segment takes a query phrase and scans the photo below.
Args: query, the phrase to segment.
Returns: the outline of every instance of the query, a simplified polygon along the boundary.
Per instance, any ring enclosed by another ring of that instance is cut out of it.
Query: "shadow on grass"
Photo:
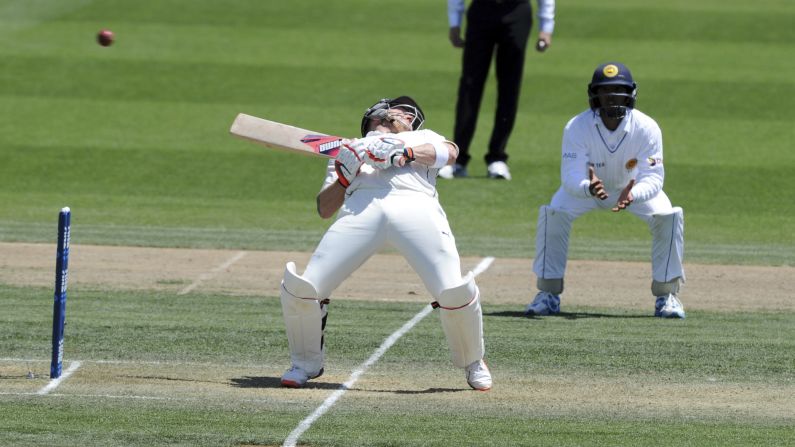
[[[244,376],[246,377],[234,378],[230,380],[232,387],[245,388],[282,388],[280,377],[260,377]],[[430,388],[423,390],[379,390],[356,388],[349,388],[350,391],[385,393],[403,395],[413,395],[443,393],[460,392],[471,391],[467,388]],[[326,389],[337,390],[343,388],[343,384],[330,382],[310,381],[301,389]]]
[[[258,377],[247,376],[243,377],[230,379],[230,382],[233,387],[244,388],[282,388],[280,377]],[[343,384],[330,382],[310,381],[302,389],[331,389],[335,390],[340,388]]]
[[[562,318],[572,320],[590,318],[610,318],[633,319],[637,319],[656,318],[652,315],[622,314],[616,314],[589,312],[561,312],[557,315],[545,316],[528,316],[522,311],[500,311],[498,312],[484,312],[483,315],[488,316],[522,318],[536,320],[547,318]]]
[[[171,381],[187,382],[206,383],[222,383],[224,382],[206,380],[188,379],[180,377],[159,376],[151,375],[119,375],[116,377],[131,379],[140,379],[150,381],[154,380]]]
[[[423,390],[383,390],[365,389],[361,389],[353,388],[352,391],[372,392],[377,393],[383,393],[403,395],[433,394],[438,393],[467,392],[472,390],[468,388],[430,388]]]

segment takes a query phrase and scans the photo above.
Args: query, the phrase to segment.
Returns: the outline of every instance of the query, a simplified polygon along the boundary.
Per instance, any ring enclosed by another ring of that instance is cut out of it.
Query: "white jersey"
[[[439,169],[417,163],[408,163],[402,167],[391,167],[387,169],[376,169],[369,165],[363,164],[360,172],[354,179],[346,191],[346,198],[356,191],[366,189],[393,190],[391,189],[421,192],[432,197],[436,197],[436,178]],[[406,147],[415,147],[426,143],[435,144],[447,141],[444,137],[430,130],[425,129],[388,135],[404,141]],[[332,158],[328,164],[326,177],[322,189],[337,181],[338,177],[334,167],[334,161]]]
[[[664,178],[662,137],[660,128],[652,118],[635,109],[628,109],[627,114],[615,131],[608,130],[597,113],[588,110],[572,118],[565,127],[563,135],[561,170],[561,180],[563,189],[573,197],[590,198],[588,166],[593,164],[597,178],[601,179],[608,194],[614,197],[634,178],[636,183],[631,190],[635,203],[641,203],[653,198],[662,190]]]

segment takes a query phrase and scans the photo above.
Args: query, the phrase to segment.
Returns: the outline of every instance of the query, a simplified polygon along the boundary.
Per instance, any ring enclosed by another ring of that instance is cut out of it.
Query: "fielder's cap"
[[[589,87],[592,89],[599,86],[612,85],[621,85],[633,89],[637,88],[629,69],[621,63],[617,62],[609,62],[600,65],[595,69]]]

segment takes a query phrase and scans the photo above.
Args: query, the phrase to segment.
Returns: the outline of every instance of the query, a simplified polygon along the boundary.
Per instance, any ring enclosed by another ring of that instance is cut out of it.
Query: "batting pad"
[[[281,302],[288,340],[292,365],[300,368],[312,376],[317,374],[323,368],[324,358],[322,320],[324,311],[317,297],[317,293],[313,285],[295,272],[295,266],[294,262],[289,262],[286,266],[281,287]]]
[[[538,278],[551,279],[564,279],[566,265],[570,231],[574,220],[574,216],[561,210],[545,205],[540,207],[537,226],[536,239],[536,254],[533,265],[533,269]]]
[[[471,271],[464,279],[463,283],[459,286],[442,291],[437,301],[440,309],[440,318],[447,341],[451,351],[452,361],[455,366],[463,368],[472,363],[483,358],[485,350],[484,346],[482,324],[482,313],[479,298],[479,290],[474,281],[474,275]]]
[[[679,207],[673,207],[670,213],[653,215],[649,225],[653,237],[652,246],[652,258],[653,280],[664,284],[678,277],[684,283],[685,277],[683,269],[684,229],[683,210]]]

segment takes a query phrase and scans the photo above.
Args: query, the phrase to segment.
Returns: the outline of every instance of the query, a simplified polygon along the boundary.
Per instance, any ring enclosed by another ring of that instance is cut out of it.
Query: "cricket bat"
[[[241,113],[239,113],[233,122],[230,131],[232,135],[270,148],[288,151],[306,155],[322,156],[329,158],[335,158],[342,144],[342,138],[321,133],[307,130]]]

